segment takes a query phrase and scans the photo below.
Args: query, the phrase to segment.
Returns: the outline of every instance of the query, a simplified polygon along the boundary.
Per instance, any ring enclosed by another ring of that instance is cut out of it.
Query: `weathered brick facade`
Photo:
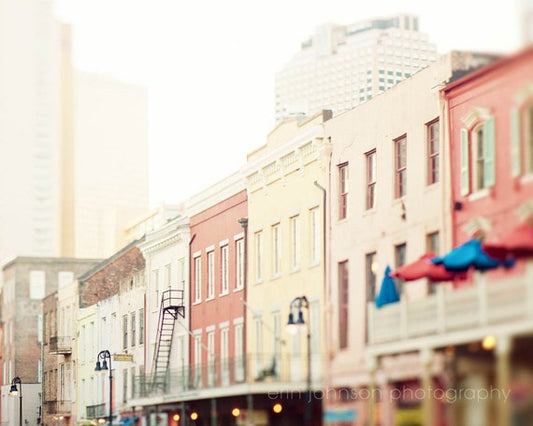
[[[80,286],[79,291],[81,308],[93,305],[99,301],[110,297],[118,293],[121,280],[128,279],[134,274],[144,270],[145,266],[145,260],[137,246],[138,240],[131,243],[114,255],[99,264],[80,278]]]

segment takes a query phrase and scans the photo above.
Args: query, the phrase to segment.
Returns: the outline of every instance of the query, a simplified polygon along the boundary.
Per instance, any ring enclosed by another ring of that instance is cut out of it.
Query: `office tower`
[[[0,254],[0,263],[15,255],[30,255],[47,256],[59,254],[59,197],[60,161],[59,150],[60,128],[60,45],[59,41],[60,25],[52,17],[52,1],[18,0],[1,0],[0,5]]]
[[[349,109],[381,93],[435,61],[437,56],[435,45],[428,42],[428,35],[419,31],[418,17],[410,15],[397,15],[389,17],[372,19],[348,25],[324,24],[317,28],[315,35],[302,43],[300,51],[275,75],[275,121],[279,122],[291,116],[309,115],[323,109],[331,109],[335,115]]]
[[[106,76],[76,71],[74,77],[74,124],[75,156],[74,167],[75,191],[74,213],[75,217],[75,256],[80,257],[105,257],[110,255],[126,243],[125,239],[126,227],[148,211],[149,204],[148,189],[147,98],[147,90],[141,87],[121,82]]]

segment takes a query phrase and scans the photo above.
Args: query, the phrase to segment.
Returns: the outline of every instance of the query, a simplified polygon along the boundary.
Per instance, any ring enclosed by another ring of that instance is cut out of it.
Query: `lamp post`
[[[309,304],[306,296],[303,296],[294,298],[290,305],[290,311],[287,326],[288,330],[291,334],[295,334],[298,332],[298,328],[306,324],[303,315],[302,308],[306,308],[308,311],[308,318],[309,316]],[[310,325],[308,321],[307,326],[307,396],[305,405],[304,426],[311,426],[312,416],[311,382],[311,356],[310,333]],[[295,319],[295,313],[297,314],[297,318]]]
[[[95,371],[102,371],[109,370],[109,417],[108,422],[109,420],[109,426],[113,425],[112,424],[112,374],[111,355],[108,350],[104,350],[99,352],[95,368]],[[109,359],[109,367],[107,361],[105,360]],[[102,360],[102,363],[99,361]]]
[[[18,396],[19,398],[19,425],[22,426],[23,422],[22,419],[23,418],[22,413],[22,385],[21,380],[18,376],[14,378],[13,378],[11,383],[10,394],[10,395],[14,397]],[[20,387],[20,391],[17,387],[18,384]]]

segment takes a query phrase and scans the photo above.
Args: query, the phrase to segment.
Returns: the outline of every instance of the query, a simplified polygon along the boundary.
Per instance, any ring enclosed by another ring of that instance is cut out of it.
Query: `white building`
[[[177,372],[189,364],[189,290],[188,286],[189,278],[189,247],[190,237],[188,216],[178,216],[159,229],[147,234],[144,242],[139,245],[146,262],[145,272],[146,276],[146,328],[145,332],[146,346],[146,372],[148,382],[153,371],[155,352],[157,342],[162,296],[167,295],[166,290],[173,290],[172,294],[176,294],[183,297],[182,302],[185,307],[185,318],[178,317],[174,325],[168,368]],[[140,406],[144,404],[142,400],[136,400]]]
[[[316,33],[301,45],[301,49],[275,76],[275,118],[276,122],[295,115],[311,115],[323,109],[330,109],[336,115],[355,106],[392,87],[399,82],[415,73],[437,59],[436,46],[428,42],[428,35],[419,31],[418,17],[410,15],[397,15],[389,17],[372,19],[348,25],[325,24],[317,28]]]

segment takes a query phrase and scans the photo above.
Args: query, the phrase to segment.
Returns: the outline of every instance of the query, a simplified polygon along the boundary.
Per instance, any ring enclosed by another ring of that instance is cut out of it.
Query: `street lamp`
[[[287,326],[288,332],[295,335],[300,327],[306,324],[303,315],[302,308],[307,308],[309,317],[309,304],[307,299],[304,295],[300,297],[296,297],[290,304],[290,311]],[[310,333],[310,324],[307,323],[307,379],[307,397],[305,405],[305,413],[304,422],[305,426],[310,426],[312,417],[311,392],[311,356]],[[297,316],[295,320],[295,312]]]
[[[19,398],[19,425],[22,426],[23,422],[22,421],[22,385],[21,380],[18,376],[14,378],[13,377],[11,384],[10,392],[9,394],[14,397],[18,396]],[[18,384],[20,387],[20,391],[17,387]]]
[[[109,370],[109,426],[113,425],[112,424],[112,376],[111,355],[108,350],[102,350],[98,355],[96,364],[95,371],[102,371]],[[106,359],[109,359],[109,368],[107,363]],[[102,360],[102,363],[99,361]]]

